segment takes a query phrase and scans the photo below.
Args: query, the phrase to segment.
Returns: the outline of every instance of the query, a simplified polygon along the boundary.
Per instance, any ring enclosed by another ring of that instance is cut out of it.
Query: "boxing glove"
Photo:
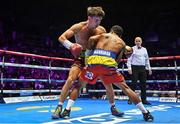
[[[70,50],[72,54],[75,58],[79,57],[81,52],[82,52],[83,49],[81,45],[76,43],[73,43],[70,48]]]
[[[127,58],[129,58],[133,52],[133,48],[129,46],[126,46],[125,49],[124,54],[125,54]]]
[[[63,43],[64,46],[71,51],[72,54],[76,59],[79,55],[80,57],[80,54],[82,50],[83,49],[81,45],[76,43],[73,43],[66,39]]]

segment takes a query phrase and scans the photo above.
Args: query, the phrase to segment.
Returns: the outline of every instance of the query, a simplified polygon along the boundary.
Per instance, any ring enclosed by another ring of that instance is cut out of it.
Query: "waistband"
[[[99,64],[87,64],[88,67],[102,67],[107,68],[113,70],[117,70],[119,68],[116,66],[112,66]]]
[[[116,59],[116,53],[112,51],[108,50],[99,49],[95,49],[95,50],[91,52],[91,55],[96,55],[109,57],[115,59]]]
[[[138,67],[145,68],[145,65],[130,65],[133,67]]]

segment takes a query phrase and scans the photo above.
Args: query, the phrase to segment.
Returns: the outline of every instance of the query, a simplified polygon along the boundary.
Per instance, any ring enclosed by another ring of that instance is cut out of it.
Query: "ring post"
[[[176,59],[174,60],[175,70],[175,75],[176,87],[176,94],[175,95],[177,99],[176,102],[178,102],[178,72]]]
[[[4,53],[2,59],[1,73],[1,81],[0,85],[1,89],[0,99],[0,103],[4,103],[3,96],[3,88],[4,84],[3,79],[4,65],[5,64],[4,61],[5,57],[4,59]]]
[[[48,73],[49,71],[48,77],[49,89],[49,94],[51,94],[51,66],[52,68],[51,63],[51,59],[49,62],[49,68]]]

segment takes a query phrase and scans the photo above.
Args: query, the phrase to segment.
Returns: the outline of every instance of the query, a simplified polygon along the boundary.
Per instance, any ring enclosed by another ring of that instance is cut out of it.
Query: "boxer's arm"
[[[98,40],[100,39],[98,38],[102,35],[100,34],[106,33],[106,29],[102,26],[98,26],[98,29],[97,27],[95,35],[90,37],[87,44],[87,49],[91,49],[95,48],[96,45]]]
[[[82,25],[79,23],[77,24],[75,24],[63,33],[58,39],[59,42],[62,43],[63,46],[70,50],[72,54],[75,58],[79,56],[82,50],[82,46],[76,43],[72,43],[72,42],[68,40],[70,38],[81,29]]]
[[[128,59],[129,58],[133,52],[133,51],[132,47],[125,45],[120,51],[120,52],[117,57],[116,61],[118,62],[122,61],[121,60],[124,53]]]
[[[106,33],[106,29],[102,26],[98,26],[96,34],[97,35],[104,33]]]
[[[69,48],[74,44],[72,42],[67,39],[72,38],[70,37],[74,36],[75,33],[79,30],[80,30],[81,26],[80,24],[75,24],[68,29],[61,35],[59,36],[58,41],[63,44],[63,47],[64,45],[67,49],[71,49]]]
[[[126,44],[123,39],[120,38],[118,41],[119,45],[120,43],[119,50],[119,51],[117,55],[116,61],[119,62],[120,62],[122,58],[125,51],[126,45]]]
[[[90,50],[95,48],[97,43],[101,36],[102,35],[94,35],[96,36],[91,36],[88,41],[87,45],[87,49],[89,49]]]
[[[117,62],[120,62],[123,56],[125,50],[125,46],[123,46],[120,51],[116,59]]]

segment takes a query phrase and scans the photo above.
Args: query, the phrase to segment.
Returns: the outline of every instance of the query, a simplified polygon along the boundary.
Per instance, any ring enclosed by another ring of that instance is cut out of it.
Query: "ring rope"
[[[22,56],[34,57],[43,59],[52,60],[56,60],[67,61],[71,61],[71,62],[75,60],[67,58],[52,57],[45,56],[33,54],[20,52],[16,52],[7,50],[1,50],[0,48],[0,53],[5,54],[10,54]]]
[[[23,79],[9,78],[3,78],[3,81],[6,82],[49,82],[49,79]],[[56,82],[61,83],[67,81],[65,80],[59,80],[51,79],[52,82]]]
[[[148,93],[164,93],[175,94],[177,92],[175,91],[164,91],[150,90],[145,91]],[[106,90],[88,90],[88,92],[106,92]],[[115,88],[114,92],[123,92],[123,91],[118,89],[117,91]],[[140,93],[140,90],[136,90],[135,89],[136,93]],[[179,93],[180,95],[180,92],[178,92]]]
[[[41,66],[37,65],[23,64],[12,63],[8,63],[4,62],[5,63],[1,62],[0,61],[0,65],[3,66],[17,67],[31,68],[41,69],[54,70],[62,70],[60,71],[66,70],[70,70],[70,68],[58,67],[53,67],[49,66],[51,67],[47,66]]]
[[[24,92],[25,93],[49,93],[49,89],[42,89],[44,90],[41,89],[39,90],[4,90],[3,94],[4,93],[7,93],[16,94]],[[51,90],[51,92],[58,93],[62,91],[63,90]]]
[[[10,54],[22,56],[26,56],[39,58],[43,59],[54,60],[69,61],[73,61],[73,59],[66,58],[52,57],[45,56],[33,54],[28,53],[18,52],[13,51],[5,50],[0,49],[0,53],[5,54]],[[176,55],[178,56],[171,56],[157,57],[150,57],[150,60],[160,60],[175,59],[180,59],[180,55]],[[127,61],[127,59],[123,59],[120,61]]]
[[[58,67],[54,67],[44,66],[34,65],[26,64],[22,64],[12,63],[0,62],[0,65],[3,66],[17,67],[32,68],[41,69],[45,69],[49,70],[47,69],[52,70],[70,70],[70,68]],[[180,66],[176,67],[152,67],[152,70],[180,70]],[[118,69],[118,71],[125,71],[129,70],[126,68],[124,69]]]
[[[38,90],[4,90],[4,93],[10,93],[15,94],[23,92],[30,93],[46,93],[47,92],[48,94],[49,90],[50,89],[42,89]],[[174,94],[177,92],[175,91],[171,91],[165,90],[161,91],[155,90],[148,90],[145,92],[149,93],[153,93],[158,94],[159,93],[163,94],[167,93],[168,94]],[[93,93],[97,93],[98,92],[99,93],[103,93],[107,91],[105,90],[95,90],[89,89],[88,92],[91,93],[92,92]],[[51,92],[58,93],[62,91],[63,90],[51,90]],[[122,90],[118,89],[119,90],[115,89],[114,88],[114,92],[122,93]],[[136,93],[140,93],[142,91],[138,90],[135,90]],[[178,91],[178,94],[180,94],[180,91]]]
[[[3,78],[3,81],[6,82],[49,82],[49,79],[22,79],[10,78]],[[145,82],[150,83],[176,83],[176,80],[148,80]],[[57,82],[61,83],[67,81],[65,80],[60,80],[50,79],[52,82]],[[127,83],[131,83],[131,80],[126,80]],[[180,80],[177,81],[180,82]],[[100,81],[99,81],[97,82],[102,82]]]

